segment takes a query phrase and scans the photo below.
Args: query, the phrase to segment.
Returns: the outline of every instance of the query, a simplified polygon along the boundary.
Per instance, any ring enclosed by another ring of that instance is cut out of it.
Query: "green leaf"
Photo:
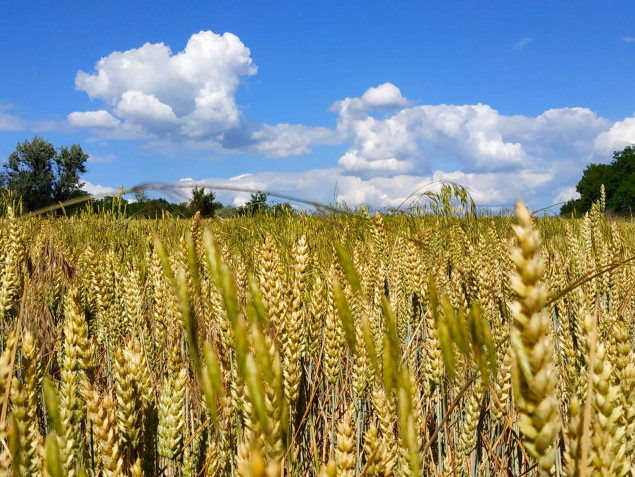
[[[355,337],[354,322],[347,299],[337,279],[335,281],[333,290],[335,302],[342,325],[347,343],[352,352],[355,353],[355,347],[356,343]]]
[[[18,468],[22,463],[20,458],[21,456],[21,439],[20,432],[17,420],[14,413],[12,413],[7,417],[8,421],[8,446],[13,460],[13,464],[14,468]]]
[[[43,380],[42,387],[45,404],[48,415],[48,421],[52,429],[59,435],[63,435],[63,429],[59,411],[57,394],[55,386],[48,376],[45,376]]]
[[[448,375],[452,380],[455,370],[455,362],[453,346],[452,332],[448,323],[452,323],[452,326],[456,327],[454,316],[454,311],[447,301],[448,308],[446,311],[448,320],[443,320],[439,312],[439,300],[437,296],[436,285],[432,276],[429,276],[429,282],[428,291],[430,298],[430,311],[439,334],[440,343],[442,354]]]
[[[230,271],[226,264],[222,260],[217,246],[209,230],[206,230],[204,236],[204,243],[206,254],[211,276],[214,282],[221,291],[221,293],[229,321],[235,328],[240,312],[240,307],[236,296],[235,285]]]
[[[206,402],[209,413],[215,428],[218,428],[217,410],[221,398],[223,394],[223,387],[220,368],[216,354],[210,343],[206,342],[203,349],[205,360],[205,365],[201,371],[201,381]]]
[[[275,378],[272,365],[271,358],[269,351],[269,347],[261,330],[257,323],[252,323],[251,330],[253,345],[256,355],[256,359],[259,364],[265,380],[271,383]]]
[[[46,450],[46,468],[51,477],[65,477],[65,475],[61,460],[61,456],[57,436],[53,433],[49,433],[46,438],[45,448]]]
[[[262,384],[262,377],[261,377],[252,354],[248,354],[246,358],[246,363],[245,367],[246,371],[246,381],[249,391],[249,398],[256,418],[259,422],[266,434],[268,429],[267,422],[267,416],[266,412],[264,390]]]
[[[363,312],[359,324],[362,328],[366,350],[374,373],[377,378],[379,371],[377,351],[375,346],[375,342],[372,329],[367,315]]]
[[[252,323],[256,322],[261,326],[266,326],[269,322],[268,314],[267,313],[262,300],[262,296],[256,280],[252,274],[248,274],[249,297],[248,306],[248,317]]]
[[[352,261],[341,243],[335,242],[335,247],[339,262],[350,285],[354,293],[362,294],[362,289],[360,279]]]
[[[400,346],[397,331],[395,317],[389,302],[384,295],[382,302],[383,317],[386,324],[386,333],[384,337],[384,364],[383,368],[386,393],[388,394],[397,388],[400,369],[401,369]]]
[[[482,312],[480,306],[475,301],[470,311],[470,321],[474,322],[475,337],[474,342],[478,343],[479,349],[477,356],[484,361],[479,366],[484,381],[487,386],[489,380],[489,375],[496,376],[498,371],[498,367],[497,356],[495,346],[491,332],[491,328],[486,316]],[[486,372],[489,370],[489,374]]]
[[[196,329],[196,321],[194,318],[191,308],[187,291],[187,281],[185,276],[185,272],[183,269],[179,269],[177,273],[177,285],[176,292],[186,337],[190,352],[193,367],[197,372],[200,367],[200,359]]]

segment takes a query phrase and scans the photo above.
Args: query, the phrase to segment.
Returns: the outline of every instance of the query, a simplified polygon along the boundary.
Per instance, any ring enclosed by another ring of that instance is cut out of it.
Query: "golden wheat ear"
[[[540,251],[541,241],[539,233],[534,227],[530,213],[524,204],[518,203],[515,208],[518,224],[513,227],[517,240],[517,247],[512,251],[511,258],[517,268],[511,277],[511,286],[517,297],[510,307],[514,321],[511,333],[512,353],[512,384],[519,413],[519,427],[523,435],[523,444],[528,453],[537,460],[541,475],[553,475],[555,471],[555,462],[557,453],[556,442],[559,430],[558,405],[556,397],[556,373],[552,359],[553,351],[549,317],[543,309],[548,293],[547,288],[542,279],[545,267]]]
[[[98,458],[105,476],[112,477],[121,475],[124,471],[124,462],[121,443],[119,435],[115,404],[109,392],[101,396],[92,384],[85,380],[83,384],[83,395],[86,400],[88,418],[91,422],[93,431],[95,435],[95,444],[97,448]]]

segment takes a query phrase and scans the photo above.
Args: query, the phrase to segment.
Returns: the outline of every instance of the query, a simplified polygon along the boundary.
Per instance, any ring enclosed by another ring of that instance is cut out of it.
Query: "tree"
[[[56,150],[52,144],[40,137],[35,136],[31,142],[27,141],[17,145],[16,149],[8,158],[1,176],[2,184],[13,192],[16,197],[21,197],[24,209],[28,211],[33,211],[57,202],[62,202],[87,193],[81,189],[80,175],[86,172],[85,163],[88,157],[76,143],[69,148],[63,147]]]
[[[610,166],[605,164],[589,164],[584,170],[583,175],[576,187],[576,189],[580,195],[583,202],[585,211],[590,209],[592,204],[596,202],[600,199],[601,189],[602,184],[606,185],[610,175]]]
[[[295,215],[297,214],[296,211],[290,203],[286,202],[281,202],[283,203],[278,203],[272,207],[272,211],[275,217],[281,217]]]
[[[611,165],[611,173],[605,185],[607,189],[607,209],[622,215],[631,214],[633,208],[635,208],[635,147],[630,146],[621,151],[614,154],[614,159]]]
[[[224,218],[230,218],[234,217],[238,214],[238,210],[235,206],[231,205],[224,205],[223,207],[218,210],[216,215],[219,217]]]
[[[142,204],[144,204],[150,201],[150,199],[148,195],[144,190],[142,190],[135,192],[134,195],[135,202]]]
[[[263,212],[267,210],[267,194],[261,192],[251,193],[251,199],[245,203],[240,209],[240,215],[249,215],[253,216],[260,212]]]
[[[630,214],[635,204],[635,147],[629,146],[623,150],[614,152],[611,164],[588,164],[584,170],[582,178],[575,187],[581,198],[571,200],[561,208],[561,215],[571,214],[574,210],[581,215],[589,210],[594,202],[599,201],[601,186],[605,185],[606,205],[607,210],[617,214]]]
[[[201,217],[212,217],[218,209],[222,208],[222,204],[215,201],[215,194],[211,190],[206,195],[205,188],[199,188],[195,186],[192,192],[192,198],[188,207],[193,216],[197,211],[200,212]]]

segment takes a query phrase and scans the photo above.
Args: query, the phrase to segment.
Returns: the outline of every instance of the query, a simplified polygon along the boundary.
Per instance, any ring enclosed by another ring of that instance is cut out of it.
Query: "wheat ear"
[[[512,383],[519,412],[519,427],[524,436],[523,443],[528,453],[537,459],[541,476],[553,475],[557,449],[555,445],[559,428],[558,419],[558,404],[555,396],[556,374],[552,360],[553,348],[548,317],[542,310],[547,297],[547,287],[541,281],[544,270],[544,263],[540,253],[541,240],[538,232],[534,229],[530,213],[524,204],[518,202],[516,209],[518,224],[513,227],[519,247],[512,251],[511,258],[516,266],[516,271],[511,278],[511,286],[519,298],[510,305],[514,322],[511,335],[513,353],[512,372]]]

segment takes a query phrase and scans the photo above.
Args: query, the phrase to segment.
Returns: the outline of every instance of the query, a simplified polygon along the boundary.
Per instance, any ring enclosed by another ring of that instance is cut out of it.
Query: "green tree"
[[[590,210],[592,204],[596,202],[600,199],[601,187],[603,183],[606,189],[611,170],[611,166],[604,164],[589,164],[584,170],[582,178],[577,184],[576,189],[580,195],[581,201],[582,199],[584,211]]]
[[[215,194],[211,190],[206,195],[204,186],[203,188],[195,186],[192,192],[192,200],[191,198],[188,208],[193,216],[197,211],[201,213],[201,217],[213,217],[218,209],[222,208],[222,204],[215,201]]]
[[[611,172],[605,185],[606,189],[606,207],[613,212],[624,215],[630,214],[635,207],[635,147],[629,146],[622,151],[614,153],[613,160],[611,164]]]
[[[571,200],[561,208],[561,215],[568,215],[574,212],[582,214],[589,210],[594,202],[599,200],[601,187],[604,183],[606,198],[606,209],[614,213],[623,215],[630,214],[635,205],[635,147],[629,146],[623,150],[614,152],[611,164],[588,164],[584,170],[582,178],[575,187],[581,198]]]
[[[281,202],[283,203],[278,203],[272,207],[272,211],[275,217],[281,217],[293,215],[297,215],[296,211],[290,203],[286,202]]]
[[[223,207],[218,210],[216,215],[219,217],[224,218],[230,218],[234,217],[238,214],[238,210],[235,206],[231,205],[224,205]]]
[[[1,176],[3,186],[11,190],[16,197],[21,197],[24,209],[28,211],[33,211],[57,202],[62,202],[87,193],[81,189],[80,175],[86,172],[86,162],[89,156],[83,152],[81,146],[75,144],[69,148],[63,147],[56,150],[52,144],[40,137],[36,136],[30,142],[26,140],[22,143],[17,145],[16,149],[8,158]]]
[[[141,190],[136,192],[135,191],[134,196],[135,202],[142,204],[144,204],[151,201],[148,195],[144,190]]]
[[[267,210],[267,194],[261,192],[251,193],[251,198],[241,207],[239,211],[240,215],[250,215],[252,216],[258,213],[263,212]]]

